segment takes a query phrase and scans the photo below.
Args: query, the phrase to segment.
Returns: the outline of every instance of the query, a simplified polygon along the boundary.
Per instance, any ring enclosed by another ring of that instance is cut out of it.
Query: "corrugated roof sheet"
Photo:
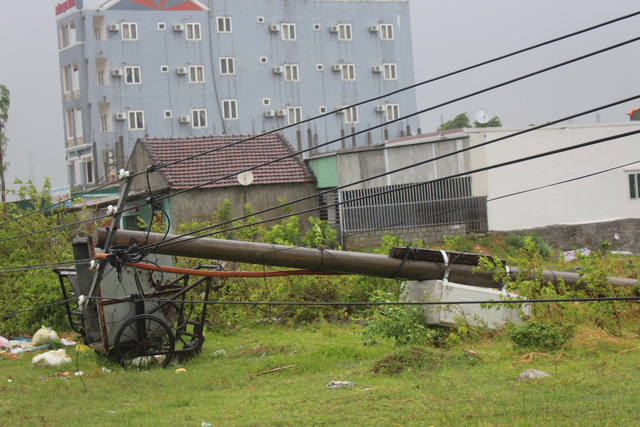
[[[172,189],[177,190],[190,188],[196,186],[203,188],[214,188],[240,186],[236,175],[247,169],[274,160],[274,163],[252,170],[254,177],[253,185],[259,185],[315,182],[316,179],[311,169],[304,163],[299,155],[292,156],[295,152],[290,143],[280,133],[261,135],[217,135],[197,137],[173,138],[140,138],[139,142],[143,145],[155,164],[167,164],[202,153],[207,152],[205,155],[160,169],[156,172],[162,174]],[[251,137],[254,139],[239,143],[231,147],[226,146]],[[221,179],[231,174],[232,177]],[[278,160],[289,155],[284,160]]]

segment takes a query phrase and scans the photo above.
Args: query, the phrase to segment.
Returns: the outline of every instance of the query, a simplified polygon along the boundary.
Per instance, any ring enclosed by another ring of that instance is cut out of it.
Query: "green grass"
[[[581,425],[588,424],[637,425],[640,417],[637,412],[637,397],[640,393],[640,346],[637,338],[617,339],[593,329],[582,328],[563,351],[543,353],[515,349],[505,335],[455,348],[397,348],[387,342],[365,347],[358,336],[359,326],[321,324],[301,326],[258,325],[220,335],[209,333],[202,354],[182,365],[186,372],[176,375],[176,366],[150,372],[124,371],[111,361],[91,352],[73,354],[73,363],[61,368],[32,368],[33,353],[24,353],[14,361],[2,356],[0,380],[0,417],[5,425],[156,425],[199,426],[204,422],[214,425],[455,425]],[[518,374],[529,367],[551,373],[552,378],[526,383],[514,381]],[[82,372],[87,391],[77,376],[64,381],[53,375],[64,370],[76,371],[76,362]],[[332,390],[325,386],[332,380],[353,381],[354,387]],[[397,373],[376,369],[382,362],[393,365]],[[260,373],[288,365],[296,366],[264,375]],[[214,350],[226,350],[226,357],[213,357]],[[478,357],[464,355],[467,349],[473,349]],[[114,372],[101,372],[103,364]]]

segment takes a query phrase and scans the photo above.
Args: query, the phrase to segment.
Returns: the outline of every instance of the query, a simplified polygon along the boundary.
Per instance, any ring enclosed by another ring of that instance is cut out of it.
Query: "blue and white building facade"
[[[260,133],[290,126],[282,131],[295,148],[304,152],[332,150],[346,146],[374,144],[418,132],[418,117],[402,118],[416,111],[415,91],[407,90],[388,96],[384,95],[414,84],[409,0],[111,0],[94,9],[85,8],[82,0],[67,0],[56,7],[66,150],[69,184],[74,187],[99,185],[114,178],[116,169],[123,168],[138,137],[179,137],[203,135]],[[355,107],[351,105],[378,96],[383,98]],[[328,113],[336,113],[308,122],[302,121]]]

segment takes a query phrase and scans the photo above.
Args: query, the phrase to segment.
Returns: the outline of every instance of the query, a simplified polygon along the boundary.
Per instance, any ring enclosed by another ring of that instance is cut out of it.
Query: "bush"
[[[510,337],[518,346],[526,348],[550,350],[555,350],[564,346],[569,339],[573,338],[574,334],[574,326],[570,324],[557,325],[532,321],[522,325],[514,326],[511,332]]]

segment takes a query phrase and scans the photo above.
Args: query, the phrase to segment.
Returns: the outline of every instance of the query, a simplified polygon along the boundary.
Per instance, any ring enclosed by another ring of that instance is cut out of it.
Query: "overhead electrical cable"
[[[330,116],[351,107],[358,106],[375,101],[409,90],[428,84],[487,65],[524,53],[567,39],[616,23],[632,18],[636,16],[640,15],[640,11],[637,11],[573,32],[502,55],[432,78],[402,88],[391,92],[362,101],[356,103],[324,114],[309,118],[297,123],[266,132],[265,134],[269,134],[281,131],[289,128],[295,126]],[[114,184],[111,182],[103,184],[59,202],[7,221],[1,222],[0,226],[10,223],[35,214],[44,212],[83,196],[88,195],[96,191],[107,187]],[[185,161],[191,159],[191,157],[180,160]],[[163,168],[171,164],[162,165]],[[138,172],[136,176],[145,172]],[[199,155],[209,154],[206,152]]]
[[[640,40],[639,36],[626,41],[597,50],[580,56],[512,79],[434,106],[426,108],[399,118],[352,133],[348,137],[353,137],[367,132],[376,129],[396,123],[406,119],[483,93],[509,85],[517,82],[588,58],[629,44]],[[290,154],[246,169],[241,172],[236,172],[223,177],[208,181],[186,189],[180,190],[165,196],[159,196],[154,199],[156,202],[194,190],[234,176],[240,173],[255,170],[261,167],[273,164],[286,159],[291,158],[327,145],[341,141],[345,137],[341,137],[307,149],[295,152]],[[231,144],[201,153],[195,156],[207,154],[242,143],[254,138],[254,137],[241,140]],[[137,209],[145,205],[138,205],[122,210],[122,213]],[[22,236],[16,236],[10,238],[0,239],[0,242],[17,238]],[[45,230],[24,234],[29,235],[41,233]],[[160,165],[154,165],[150,168],[158,169]],[[52,231],[60,228],[46,229],[46,231]],[[90,222],[92,219],[80,222]],[[165,167],[170,164],[161,166]]]

